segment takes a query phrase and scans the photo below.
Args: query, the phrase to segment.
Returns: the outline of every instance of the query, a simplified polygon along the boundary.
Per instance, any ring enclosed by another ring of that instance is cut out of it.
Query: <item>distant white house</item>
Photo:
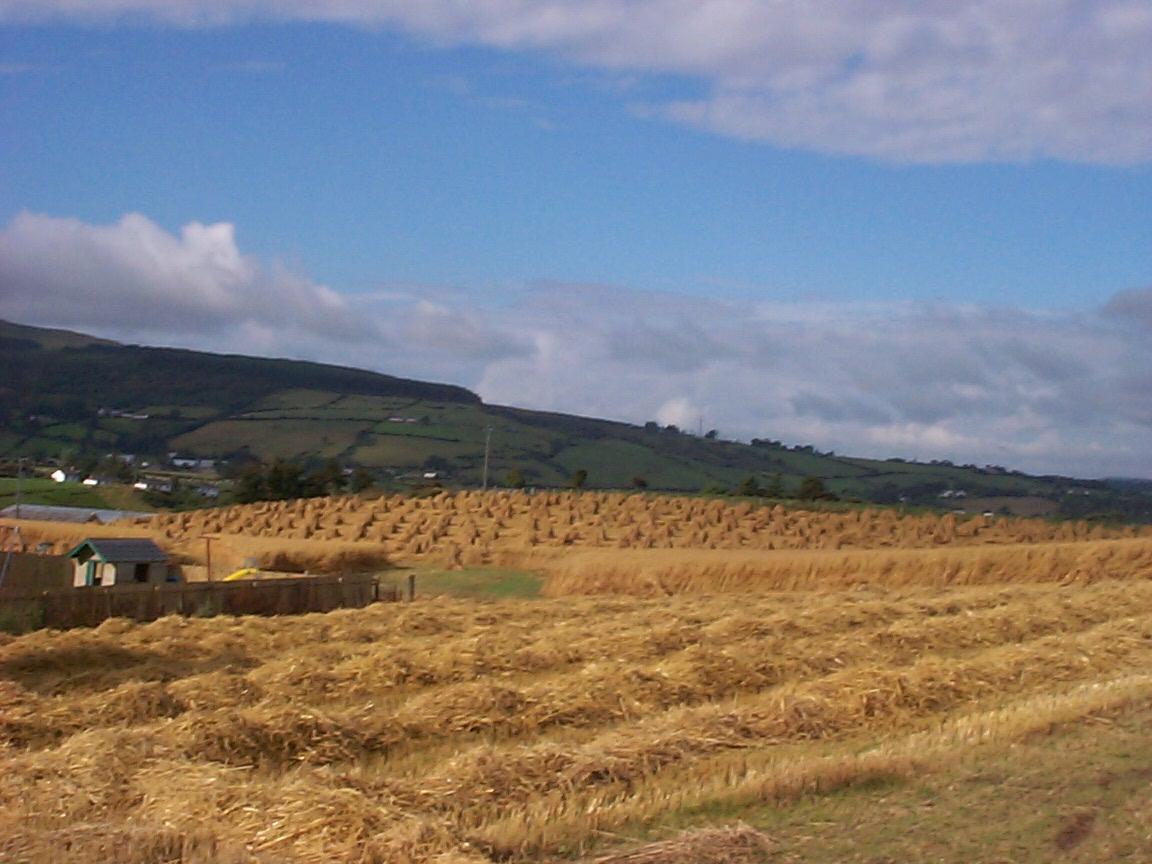
[[[73,583],[75,587],[103,586],[130,583],[142,583],[157,584],[169,581],[168,557],[152,540],[135,538],[89,538],[82,542],[68,553],[73,562],[74,574]]]
[[[126,411],[126,410],[115,408],[99,408],[97,414],[101,417],[108,417],[137,420],[147,420],[151,416],[147,413]]]
[[[206,471],[215,468],[217,464],[217,460],[213,459],[204,459],[188,457],[183,457],[176,455],[170,455],[169,462],[172,467],[200,471]]]

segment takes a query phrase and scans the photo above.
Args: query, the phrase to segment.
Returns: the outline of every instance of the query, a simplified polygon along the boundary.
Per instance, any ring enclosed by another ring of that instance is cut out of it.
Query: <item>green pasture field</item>
[[[465,459],[479,463],[483,456],[481,445],[411,436],[374,435],[368,443],[359,443],[348,456],[357,463],[375,467],[419,468],[431,455],[446,459]]]
[[[179,420],[206,420],[219,415],[220,410],[212,406],[192,405],[149,405],[142,409],[140,413],[146,413],[153,419],[169,419],[174,412]]]
[[[77,483],[57,483],[50,479],[26,477],[22,479],[3,477],[0,481],[0,509],[16,503],[16,494],[18,483],[21,491],[21,502],[25,504],[35,504],[98,508],[106,508],[110,506],[98,487],[90,487]]]
[[[554,460],[571,472],[580,469],[588,470],[590,484],[599,485],[606,483],[620,487],[628,487],[633,477],[642,476],[652,488],[699,488],[715,484],[732,485],[747,475],[739,470],[700,465],[662,454],[642,445],[626,441],[606,439],[594,441],[583,441],[562,450]]]
[[[281,457],[288,458],[303,454],[323,458],[338,457],[354,446],[359,435],[370,428],[370,423],[326,420],[225,420],[211,423],[173,439],[174,448],[191,454],[213,456],[232,452],[246,444],[252,453],[263,459]]]
[[[87,427],[79,423],[59,423],[40,428],[39,436],[57,439],[64,441],[74,442],[82,440],[87,432]]]
[[[343,396],[339,394],[306,391],[302,395],[301,404],[291,404],[290,398],[264,400],[256,407],[241,416],[247,418],[264,420],[283,419],[365,420],[378,421],[383,417],[389,416],[409,405],[413,404],[413,400],[359,395]]]
[[[340,398],[340,394],[331,392],[306,389],[286,389],[269,394],[258,402],[251,410],[256,411],[289,411],[305,409],[315,409],[330,405],[334,401]]]
[[[866,475],[871,479],[908,483],[935,481],[952,485],[957,488],[978,484],[983,488],[999,490],[1012,494],[1021,494],[1037,486],[1037,478],[1002,474],[975,473],[970,469],[955,466],[859,459],[845,457],[839,461],[857,466],[868,471]]]
[[[64,439],[55,438],[44,435],[36,435],[22,439],[9,450],[10,454],[37,460],[42,459],[49,459],[59,457],[63,451],[76,448],[76,442]]]

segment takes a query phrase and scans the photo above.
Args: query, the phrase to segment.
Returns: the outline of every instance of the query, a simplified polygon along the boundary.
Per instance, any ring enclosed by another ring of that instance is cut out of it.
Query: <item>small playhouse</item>
[[[67,556],[73,562],[73,586],[78,587],[140,583],[157,584],[171,581],[168,557],[152,540],[136,538],[88,538],[69,552]]]

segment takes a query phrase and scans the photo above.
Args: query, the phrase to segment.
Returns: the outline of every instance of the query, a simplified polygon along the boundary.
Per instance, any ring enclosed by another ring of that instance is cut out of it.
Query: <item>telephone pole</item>
[[[208,535],[204,535],[203,538],[205,542],[206,560],[206,578],[208,582],[212,582],[212,569],[211,546],[211,542],[215,537]]]
[[[24,458],[18,459],[18,468],[16,481],[15,498],[15,518],[20,520],[21,516],[22,490],[23,471],[24,465]]]
[[[490,457],[490,445],[493,428],[490,425],[486,427],[484,460],[483,465],[482,486],[482,490],[486,491],[488,487],[488,477]]]

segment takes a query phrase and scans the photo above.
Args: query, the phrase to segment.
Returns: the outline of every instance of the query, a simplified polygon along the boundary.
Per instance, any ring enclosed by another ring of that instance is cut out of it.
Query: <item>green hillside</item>
[[[278,457],[315,465],[330,459],[347,468],[363,467],[384,481],[436,472],[438,480],[454,487],[481,483],[486,437],[491,436],[489,481],[500,486],[516,475],[527,485],[566,486],[576,470],[586,471],[589,488],[625,488],[635,485],[670,491],[732,490],[751,476],[767,491],[793,492],[806,477],[818,477],[838,496],[877,502],[1011,510],[1018,507],[1039,514],[1098,515],[1152,519],[1152,488],[1147,484],[1032,477],[1005,470],[855,458],[821,453],[811,447],[764,440],[749,444],[699,437],[651,423],[644,426],[485,404],[469,390],[317,363],[122,345],[77,334],[0,322],[0,363],[7,373],[0,382],[0,460],[21,457],[74,461],[85,456],[124,452],[162,459],[168,454],[225,460],[271,460]]]

